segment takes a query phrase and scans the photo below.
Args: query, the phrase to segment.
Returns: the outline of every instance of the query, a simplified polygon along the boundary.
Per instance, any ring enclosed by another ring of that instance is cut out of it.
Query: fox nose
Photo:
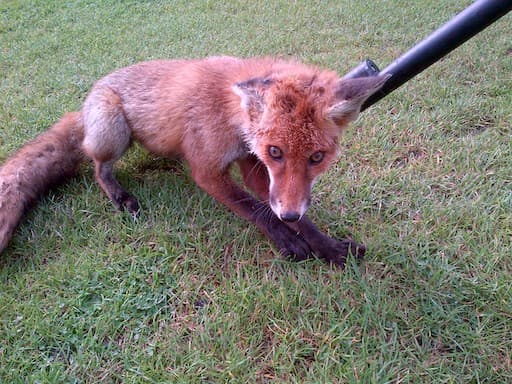
[[[281,213],[280,217],[282,221],[289,222],[297,222],[300,218],[300,214],[297,212],[290,211],[292,212],[287,212]]]

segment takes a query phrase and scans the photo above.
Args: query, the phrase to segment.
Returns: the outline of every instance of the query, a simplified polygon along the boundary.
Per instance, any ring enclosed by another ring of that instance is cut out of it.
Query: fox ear
[[[243,110],[248,111],[253,108],[256,107],[258,111],[262,111],[263,103],[263,99],[264,93],[269,87],[273,82],[273,80],[269,78],[253,78],[246,81],[234,84],[232,87],[233,92],[239,96],[241,100],[241,106]]]
[[[335,94],[335,103],[327,110],[326,117],[334,122],[338,126],[344,126],[357,119],[361,106],[369,97],[380,89],[392,75],[379,75],[377,76],[356,78],[350,79],[343,79],[339,81]]]

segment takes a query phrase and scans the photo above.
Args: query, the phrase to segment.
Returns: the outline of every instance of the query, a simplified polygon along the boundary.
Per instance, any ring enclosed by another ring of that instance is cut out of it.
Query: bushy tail
[[[47,131],[42,133],[33,140],[22,147],[0,167],[0,253],[3,251],[26,210],[42,195],[51,187],[56,185],[73,176],[84,157],[81,150],[81,144],[83,136],[83,128],[79,111],[65,114],[65,115]]]

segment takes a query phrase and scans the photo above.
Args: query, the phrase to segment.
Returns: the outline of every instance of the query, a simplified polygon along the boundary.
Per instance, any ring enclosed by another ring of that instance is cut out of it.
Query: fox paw
[[[127,210],[131,214],[136,217],[140,211],[140,206],[136,198],[127,192],[123,191],[119,195],[115,196],[112,200],[117,209],[121,211]]]
[[[134,217],[139,215],[140,210],[140,206],[137,200],[137,199],[132,196],[129,196],[129,197],[125,199],[122,203],[122,204],[127,211],[131,213]]]
[[[275,229],[272,233],[271,238],[275,245],[279,250],[280,254],[285,258],[295,261],[302,261],[312,257],[312,250],[310,246],[303,237],[284,225]]]
[[[317,257],[337,266],[344,269],[344,267],[348,256],[351,255],[355,257],[359,260],[364,258],[366,250],[365,246],[349,239],[338,240],[330,238],[326,240],[324,244],[314,249],[313,251]]]

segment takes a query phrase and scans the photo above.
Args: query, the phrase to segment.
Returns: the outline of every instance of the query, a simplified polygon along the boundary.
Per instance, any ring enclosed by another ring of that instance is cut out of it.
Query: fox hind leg
[[[137,215],[140,209],[137,199],[123,188],[116,179],[113,174],[113,161],[105,162],[94,160],[95,166],[95,177],[97,181],[118,210],[122,210],[125,209],[133,215]]]
[[[140,209],[137,199],[124,189],[116,179],[113,173],[113,165],[124,153],[131,143],[131,130],[125,116],[121,99],[113,90],[105,86],[96,86],[85,100],[82,112],[84,127],[84,139],[82,144],[84,152],[93,160],[95,168],[95,176],[96,180],[118,210],[126,209],[135,216]]]

